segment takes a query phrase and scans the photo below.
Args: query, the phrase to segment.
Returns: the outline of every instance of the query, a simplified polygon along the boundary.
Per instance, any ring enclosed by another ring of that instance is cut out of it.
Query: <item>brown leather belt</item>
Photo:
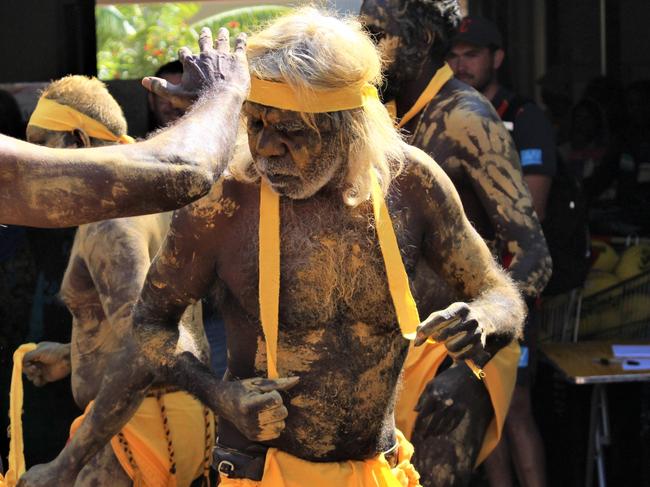
[[[263,477],[266,457],[268,447],[258,444],[253,444],[243,451],[227,447],[221,444],[218,441],[213,451],[213,463],[218,473],[234,479],[246,479],[254,481],[261,481]],[[390,467],[395,468],[399,463],[399,457],[398,443],[383,453]]]

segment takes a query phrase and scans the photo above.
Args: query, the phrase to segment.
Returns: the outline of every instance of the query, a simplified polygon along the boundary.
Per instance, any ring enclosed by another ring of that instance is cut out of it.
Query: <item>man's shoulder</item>
[[[434,159],[428,154],[422,150],[412,145],[405,144],[405,151],[406,157],[401,180],[412,189],[423,188],[429,190],[435,187],[444,186],[451,183],[446,173]]]
[[[434,112],[439,106],[445,112],[449,113],[451,112],[460,111],[485,118],[494,119],[499,119],[490,101],[486,98],[477,90],[456,78],[453,78],[445,84],[438,95],[438,103],[430,104],[429,111]]]

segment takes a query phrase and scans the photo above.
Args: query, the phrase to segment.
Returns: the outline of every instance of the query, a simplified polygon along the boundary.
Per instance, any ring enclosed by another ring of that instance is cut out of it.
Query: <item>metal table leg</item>
[[[604,452],[603,447],[609,445],[610,441],[609,420],[605,384],[595,384],[592,392],[590,408],[590,424],[588,441],[585,483],[585,487],[593,487],[593,482],[594,462],[597,470],[599,487],[606,487],[606,482]]]

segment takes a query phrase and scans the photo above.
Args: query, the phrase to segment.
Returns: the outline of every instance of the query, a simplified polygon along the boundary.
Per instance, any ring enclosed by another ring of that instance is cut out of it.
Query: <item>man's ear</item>
[[[431,52],[432,49],[435,44],[436,38],[436,33],[435,31],[431,31],[429,32],[428,32],[425,39],[423,40],[426,42],[425,51],[423,52]]]
[[[90,148],[91,144],[90,137],[86,133],[86,132],[81,129],[73,129],[72,134],[74,141],[78,148]]]
[[[505,53],[503,49],[499,48],[494,51],[493,58],[493,69],[494,71],[498,71],[502,64],[504,59]]]

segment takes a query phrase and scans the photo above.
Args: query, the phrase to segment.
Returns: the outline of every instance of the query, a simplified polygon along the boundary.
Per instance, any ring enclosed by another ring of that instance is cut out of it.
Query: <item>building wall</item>
[[[94,0],[1,0],[0,5],[0,56],[3,60],[0,72],[0,82],[42,81],[60,77],[69,73],[96,74],[96,47],[94,21]]]

